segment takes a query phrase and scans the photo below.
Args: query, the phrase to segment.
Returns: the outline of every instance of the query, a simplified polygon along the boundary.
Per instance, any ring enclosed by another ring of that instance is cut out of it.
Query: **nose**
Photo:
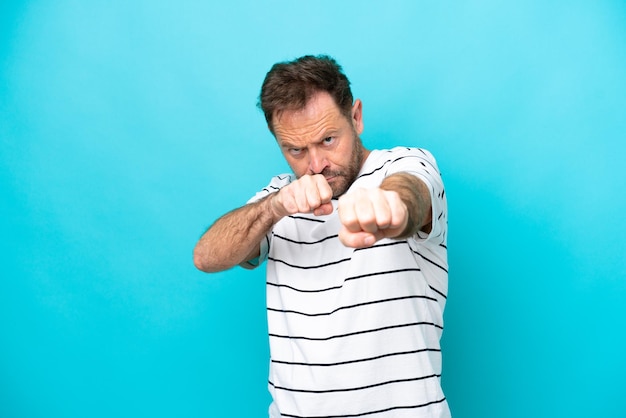
[[[320,174],[325,168],[329,166],[328,161],[323,153],[316,149],[309,149],[309,171],[313,174]]]

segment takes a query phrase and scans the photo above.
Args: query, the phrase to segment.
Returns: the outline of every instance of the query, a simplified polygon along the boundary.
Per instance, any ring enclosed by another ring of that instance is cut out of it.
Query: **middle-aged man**
[[[450,412],[441,387],[441,358],[440,341],[447,290],[447,207],[442,180],[434,158],[427,150],[406,147],[383,150],[366,150],[359,137],[363,130],[362,101],[353,99],[348,79],[334,59],[327,56],[305,56],[292,61],[275,64],[264,79],[259,102],[270,129],[293,173],[277,176],[247,204],[222,216],[203,234],[194,251],[194,263],[201,271],[216,272],[238,265],[252,269],[267,259],[267,313],[271,356],[269,386],[273,400],[269,412],[270,417],[450,417]]]

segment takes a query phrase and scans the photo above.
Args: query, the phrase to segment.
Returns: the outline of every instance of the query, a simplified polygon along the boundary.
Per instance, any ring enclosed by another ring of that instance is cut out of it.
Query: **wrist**
[[[396,173],[384,179],[380,187],[382,189],[396,192],[406,208],[406,226],[396,238],[400,239],[404,239],[414,235],[429,222],[430,214],[430,195],[423,182],[413,175],[406,173]]]
[[[271,193],[266,200],[269,207],[267,211],[271,214],[273,223],[277,222],[285,216],[286,216],[286,212],[280,202],[276,199],[278,199],[279,190],[278,192]]]

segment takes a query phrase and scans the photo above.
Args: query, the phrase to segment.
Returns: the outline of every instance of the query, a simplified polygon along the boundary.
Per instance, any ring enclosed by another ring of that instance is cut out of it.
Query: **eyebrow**
[[[316,139],[310,143],[315,144],[319,144],[325,139],[331,137],[335,137],[339,135],[341,128],[334,127],[330,127],[323,131],[322,131],[321,135]],[[303,145],[299,145],[295,144],[287,139],[278,141],[281,148],[304,148],[308,146],[309,142],[307,142]]]
[[[302,148],[302,146],[298,146],[290,141],[284,140],[279,142],[281,143],[279,144],[281,148]]]

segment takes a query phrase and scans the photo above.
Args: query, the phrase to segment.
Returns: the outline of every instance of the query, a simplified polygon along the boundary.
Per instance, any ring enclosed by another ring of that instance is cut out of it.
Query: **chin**
[[[333,198],[336,199],[338,198],[346,192],[349,186],[342,178],[342,181],[337,182],[336,184],[331,184],[331,188],[333,192]]]

